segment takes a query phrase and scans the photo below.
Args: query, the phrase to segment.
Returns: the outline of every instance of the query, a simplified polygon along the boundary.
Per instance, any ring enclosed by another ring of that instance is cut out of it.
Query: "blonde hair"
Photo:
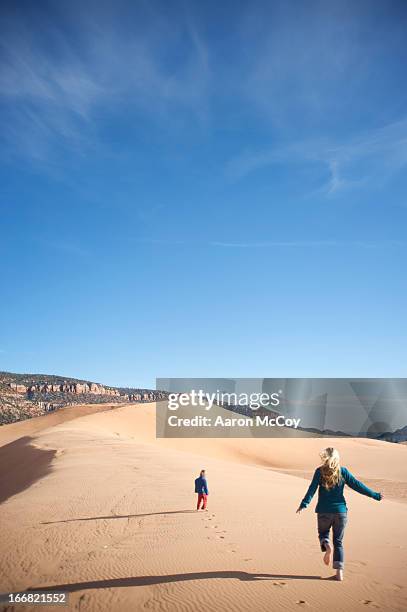
[[[321,474],[321,484],[328,490],[338,485],[342,478],[341,474],[340,457],[338,450],[332,447],[328,447],[321,452],[320,455],[322,462],[320,470]]]

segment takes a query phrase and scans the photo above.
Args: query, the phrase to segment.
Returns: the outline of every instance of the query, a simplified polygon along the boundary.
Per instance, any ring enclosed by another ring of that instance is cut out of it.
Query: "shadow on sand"
[[[61,591],[72,592],[91,589],[104,589],[145,586],[196,580],[223,579],[236,579],[242,581],[275,580],[322,580],[321,576],[313,575],[305,575],[262,573],[250,573],[242,571],[209,571],[207,572],[195,572],[179,574],[148,576],[129,577],[65,584],[51,585],[51,586],[29,589],[35,591]]]
[[[0,503],[28,488],[35,482],[50,473],[51,469],[50,465],[55,455],[56,450],[43,450],[31,445],[32,437],[25,436],[1,447],[0,448]]]
[[[183,514],[192,513],[196,514],[198,511],[189,509],[187,510],[181,510],[162,512],[144,513],[140,514],[120,515],[114,515],[102,516],[90,517],[76,518],[54,521],[45,522],[41,522],[41,524],[48,525],[48,524],[63,523],[82,521],[107,520],[118,519],[141,518],[151,516],[161,516],[176,514]]]

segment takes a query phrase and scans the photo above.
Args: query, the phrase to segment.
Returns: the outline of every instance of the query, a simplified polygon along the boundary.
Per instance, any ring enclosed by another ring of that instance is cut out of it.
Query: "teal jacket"
[[[334,487],[329,490],[322,486],[320,481],[321,479],[320,468],[316,469],[311,483],[305,496],[300,504],[300,508],[305,508],[309,505],[318,487],[318,501],[315,512],[320,513],[347,513],[347,507],[343,492],[345,484],[359,493],[380,501],[381,494],[373,491],[359,481],[343,466],[341,469],[341,481]]]

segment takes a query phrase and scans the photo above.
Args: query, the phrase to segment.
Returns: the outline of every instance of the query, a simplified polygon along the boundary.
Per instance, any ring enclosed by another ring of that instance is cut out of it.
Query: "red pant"
[[[203,493],[202,494],[198,494],[197,509],[198,511],[200,508],[201,502],[203,502],[203,504],[202,509],[205,510],[207,505],[207,495]]]

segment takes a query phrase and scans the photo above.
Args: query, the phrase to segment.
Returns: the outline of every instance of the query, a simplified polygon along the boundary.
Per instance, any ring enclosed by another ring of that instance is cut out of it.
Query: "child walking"
[[[197,504],[197,510],[199,510],[202,502],[202,510],[206,510],[207,502],[207,497],[209,493],[208,488],[207,482],[205,474],[205,470],[201,470],[200,475],[195,481],[195,491],[198,495]]]
[[[311,483],[306,494],[297,510],[297,514],[308,506],[318,487],[318,502],[316,506],[318,533],[321,549],[324,554],[324,564],[329,565],[331,557],[330,533],[331,527],[333,532],[333,567],[336,571],[335,580],[343,581],[344,558],[343,543],[344,532],[347,521],[347,507],[343,492],[345,483],[359,493],[380,501],[383,497],[381,493],[375,492],[359,481],[344,467],[340,466],[340,453],[334,448],[330,447],[322,451],[320,455],[322,462],[321,466],[316,469]]]

